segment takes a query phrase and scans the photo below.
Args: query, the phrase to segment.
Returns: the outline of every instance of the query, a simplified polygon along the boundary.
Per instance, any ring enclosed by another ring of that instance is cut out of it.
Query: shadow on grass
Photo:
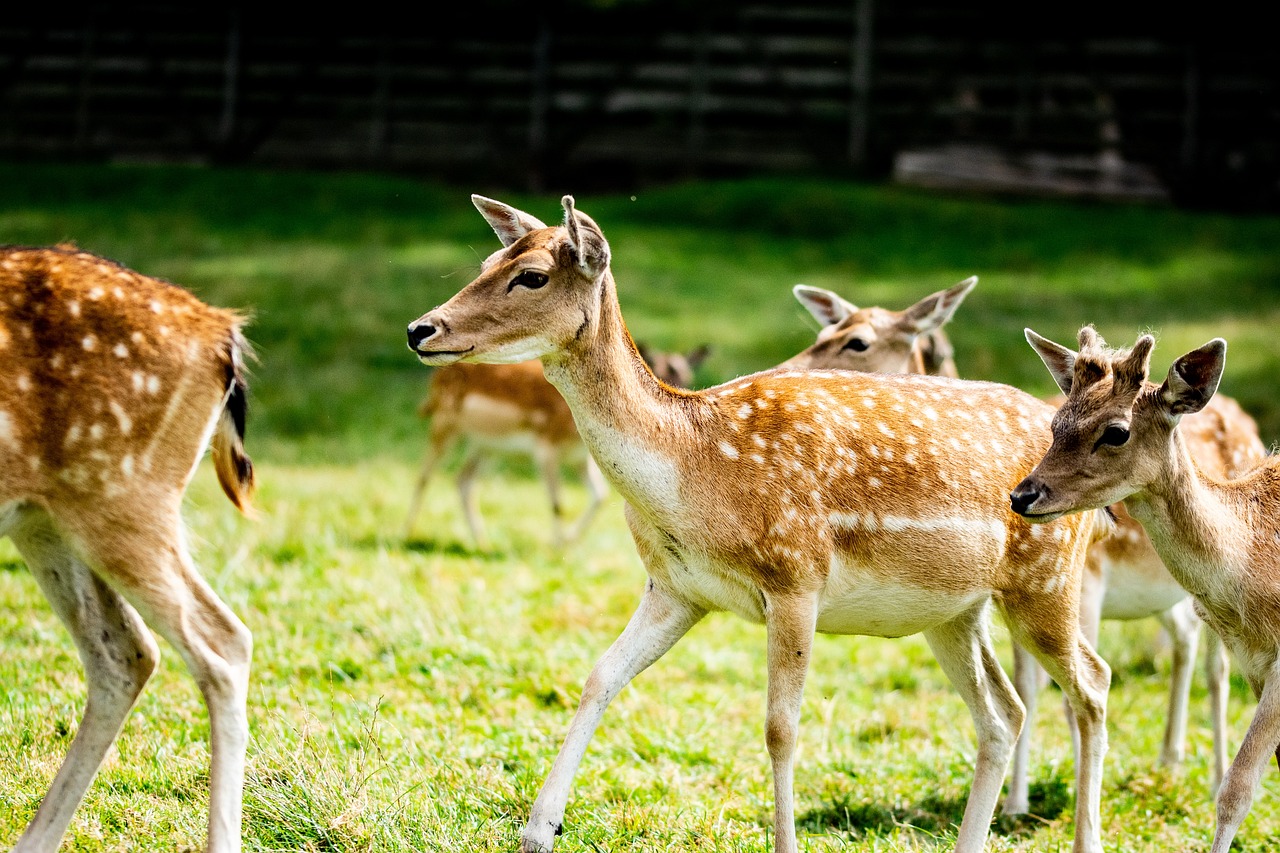
[[[0,560],[0,572],[18,572],[24,570],[26,566],[24,562],[20,560]]]
[[[481,550],[456,540],[440,540],[433,537],[415,537],[404,540],[394,539],[379,539],[375,537],[365,537],[355,542],[356,547],[365,550],[375,550],[380,548],[401,549],[408,552],[469,558],[493,562],[505,559],[508,555],[492,550]]]
[[[814,833],[844,832],[855,838],[871,834],[886,834],[902,827],[913,828],[933,836],[956,831],[962,819],[967,795],[951,798],[928,794],[911,805],[892,807],[874,803],[855,802],[847,796],[801,815],[797,819],[797,829]],[[1030,790],[1030,814],[1014,816],[998,814],[992,824],[992,831],[998,835],[1016,837],[1030,836],[1069,810],[1072,804],[1069,788],[1065,780],[1055,779],[1045,783],[1032,784]]]

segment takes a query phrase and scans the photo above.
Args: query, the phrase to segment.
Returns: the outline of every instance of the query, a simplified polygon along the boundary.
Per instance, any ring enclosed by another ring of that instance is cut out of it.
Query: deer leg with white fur
[[[608,705],[633,678],[661,657],[703,617],[706,611],[670,593],[650,580],[638,608],[621,634],[595,665],[584,686],[577,711],[551,770],[538,795],[521,838],[520,853],[544,853],[552,850],[555,836],[560,832],[572,781],[588,745]]]
[[[155,630],[179,650],[202,694],[210,716],[211,759],[208,852],[215,853],[239,852],[245,753],[248,737],[246,706],[252,639],[249,631],[197,573],[186,550],[176,499],[173,506],[157,510],[155,515],[130,528],[116,519],[84,527],[80,538],[100,572]]]
[[[1258,785],[1280,743],[1280,665],[1273,665],[1259,694],[1259,700],[1255,713],[1238,751],[1227,770],[1217,796],[1217,825],[1211,853],[1227,853],[1240,826],[1248,812]]]
[[[783,595],[765,595],[765,617],[767,636],[768,693],[766,715],[766,743],[772,766],[775,803],[775,853],[796,853],[793,783],[795,754],[804,683],[810,661],[818,609],[817,594]]]
[[[1216,794],[1220,787],[1229,761],[1227,751],[1228,732],[1227,725],[1227,704],[1230,690],[1229,683],[1230,661],[1222,640],[1212,628],[1206,628],[1205,633],[1205,669],[1208,687],[1213,736],[1213,756],[1211,774],[1211,792]]]
[[[69,751],[39,809],[15,847],[15,853],[51,853],[56,850],[77,807],[156,665],[159,653],[154,640],[136,612],[81,561],[53,527],[43,510],[31,510],[10,534],[42,590],[75,642],[87,677],[88,699],[82,719]]]
[[[975,765],[975,775],[956,842],[957,853],[982,851],[999,796],[1005,773],[1025,717],[1023,706],[998,661],[988,630],[989,603],[984,602],[951,621],[926,631],[924,635],[941,667],[968,707],[976,726],[978,750]]]
[[[535,450],[535,458],[538,464],[546,487],[551,508],[552,520],[553,546],[557,548],[562,547],[565,543],[563,519],[563,510],[560,485],[560,459],[554,448],[541,442]]]
[[[1040,688],[1041,670],[1033,654],[1015,642],[1013,647],[1014,676],[1013,681],[1016,692],[1024,708],[1024,721],[1015,745],[1009,789],[1003,807],[1003,812],[1008,815],[1018,815],[1027,813],[1029,809],[1029,770],[1032,733]]]
[[[1197,649],[1201,624],[1194,612],[1191,599],[1187,598],[1157,616],[1171,638],[1173,656],[1169,699],[1164,740],[1160,759],[1161,763],[1172,766],[1180,763],[1184,759],[1190,688],[1197,655]]]

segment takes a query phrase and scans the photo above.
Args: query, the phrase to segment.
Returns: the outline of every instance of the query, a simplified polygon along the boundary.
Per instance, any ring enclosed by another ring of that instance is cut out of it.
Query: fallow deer
[[[1116,521],[1114,532],[1093,545],[1084,571],[1081,598],[1082,627],[1096,648],[1100,620],[1127,621],[1155,617],[1166,630],[1172,643],[1171,677],[1160,763],[1170,766],[1179,764],[1184,758],[1190,689],[1201,626],[1190,597],[1165,566],[1142,527],[1119,503],[1111,507]],[[1219,479],[1234,479],[1258,464],[1268,454],[1255,422],[1232,398],[1217,394],[1202,411],[1186,415],[1179,429],[1199,469]],[[1211,630],[1206,636],[1204,659],[1213,739],[1209,788],[1216,793],[1227,764],[1227,702],[1229,690],[1229,663],[1220,639]],[[1015,682],[1028,709],[1028,722],[1015,754],[1013,775],[1005,805],[1006,813],[1024,813],[1028,805],[1027,769],[1030,731],[1037,685],[1029,676],[1035,666],[1020,649],[1016,649]],[[1050,400],[1057,407],[1066,401],[1062,396]]]
[[[822,325],[815,343],[779,366],[804,369],[845,369],[876,373],[910,373],[957,377],[953,349],[942,328],[979,280],[975,275],[947,289],[927,296],[905,310],[894,311],[878,307],[860,309],[832,291],[805,285],[796,285],[793,289],[795,297]]]
[[[1218,338],[1176,359],[1161,386],[1148,381],[1153,337],[1141,335],[1131,350],[1109,350],[1091,326],[1079,332],[1078,353],[1027,330],[1025,335],[1068,399],[1052,420],[1053,442],[1046,455],[1010,495],[1012,508],[1033,523],[1056,523],[1067,514],[1123,501],[1129,512],[1142,524],[1167,569],[1195,599],[1197,612],[1222,639],[1257,696],[1259,705],[1237,754],[1225,774],[1217,795],[1217,824],[1211,851],[1226,853],[1251,804],[1254,791],[1280,739],[1280,459],[1271,455],[1238,479],[1223,482],[1199,468],[1178,425],[1184,416],[1203,410],[1217,388],[1225,365],[1226,342]]]
[[[1047,530],[1028,525],[1008,510],[1007,492],[1048,444],[1051,406],[1007,386],[928,377],[775,369],[698,392],[678,391],[658,382],[643,363],[624,325],[610,268],[610,247],[599,227],[564,197],[565,223],[555,228],[498,201],[472,196],[503,245],[456,296],[408,325],[408,344],[423,363],[543,361],[547,377],[563,393],[591,453],[626,502],[626,518],[649,577],[637,612],[588,677],[573,723],[521,837],[522,851],[549,851],[561,826],[572,779],[607,705],[629,681],[659,658],[710,610],[728,610],[766,627],[768,679],[765,740],[773,768],[775,849],[794,853],[793,766],[803,688],[814,632],[894,636],[923,632],[946,673],[969,707],[978,731],[975,777],[956,843],[961,852],[982,848],[1024,712],[988,637],[988,604],[994,599],[1017,638],[1031,648],[1071,698],[1083,732],[1082,759],[1077,766],[1076,851],[1100,851],[1099,804],[1109,670],[1079,633],[1077,598],[1081,566],[1100,516],[1074,516]]]
[[[189,555],[180,511],[183,494],[205,449],[212,444],[214,466],[224,491],[238,508],[248,511],[255,475],[243,447],[246,400],[240,315],[205,305],[183,289],[72,248],[0,248],[0,532],[13,540],[53,609],[73,637],[86,673],[89,700],[68,754],[15,850],[24,853],[55,850],[96,771],[155,667],[159,653],[148,624],[180,650],[211,714],[211,753],[208,849],[220,853],[239,850],[247,726],[246,701],[251,651],[251,633],[198,574]]]
[[[434,371],[428,395],[419,406],[419,416],[430,419],[429,448],[410,502],[404,535],[410,537],[425,489],[437,465],[455,444],[466,443],[466,453],[456,481],[468,529],[477,548],[489,547],[472,491],[475,477],[486,455],[496,452],[513,451],[532,455],[548,491],[553,516],[553,539],[556,546],[579,538],[590,525],[606,497],[607,487],[600,471],[582,443],[566,402],[544,376],[542,364],[536,360],[514,364],[453,364]],[[646,359],[660,379],[683,388],[693,382],[693,372],[709,352],[705,346],[686,354],[644,350]],[[560,468],[566,464],[580,464],[590,501],[566,538],[562,528],[562,508],[560,496]]]

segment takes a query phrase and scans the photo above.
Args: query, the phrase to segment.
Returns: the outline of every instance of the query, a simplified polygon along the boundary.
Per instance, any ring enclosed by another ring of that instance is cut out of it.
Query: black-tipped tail
[[[212,453],[215,469],[222,488],[233,504],[246,515],[252,515],[251,499],[255,488],[254,467],[244,448],[244,439],[246,431],[248,399],[244,365],[244,355],[250,349],[237,328],[228,344],[226,370],[228,387],[226,401],[212,440]]]

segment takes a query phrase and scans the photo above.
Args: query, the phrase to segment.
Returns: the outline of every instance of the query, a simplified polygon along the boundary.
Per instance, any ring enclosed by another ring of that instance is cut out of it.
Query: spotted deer
[[[215,470],[225,493],[238,508],[247,511],[254,484],[253,467],[243,448],[246,404],[241,316],[205,305],[183,289],[73,248],[33,249],[0,248],[0,534],[11,537],[52,608],[71,633],[85,670],[89,701],[66,758],[14,851],[55,851],[86,790],[158,661],[158,649],[148,625],[178,648],[203,695],[212,722],[208,850],[223,853],[240,850],[241,802],[247,735],[246,702],[251,650],[250,632],[198,574],[189,555],[180,511],[183,494],[205,449],[211,445]]]
[[[403,535],[410,538],[427,484],[439,463],[455,444],[466,443],[466,453],[456,481],[468,529],[477,548],[488,548],[488,540],[474,501],[474,480],[485,458],[492,453],[513,451],[532,455],[547,488],[552,511],[553,541],[558,546],[578,538],[587,530],[606,497],[607,488],[602,474],[583,445],[566,402],[544,376],[542,364],[535,360],[513,364],[456,363],[434,371],[429,392],[418,408],[419,416],[431,419],[428,450],[411,499]],[[644,350],[646,360],[661,380],[685,388],[693,382],[693,372],[708,353],[705,346],[686,354]],[[560,491],[560,468],[567,464],[580,465],[589,494],[589,504],[565,536]]]
[[[1084,555],[1102,516],[1072,516],[1047,529],[1029,525],[1008,510],[1007,493],[1048,445],[1052,407],[1008,386],[925,377],[776,369],[697,392],[674,389],[656,380],[638,354],[622,319],[605,235],[566,195],[564,225],[553,227],[498,201],[472,196],[504,246],[483,262],[479,276],[448,301],[408,325],[408,344],[423,363],[543,361],[547,377],[562,393],[592,454],[626,503],[626,519],[649,577],[636,613],[587,678],[573,723],[521,836],[522,851],[549,851],[561,826],[573,777],[608,704],[631,679],[656,661],[710,610],[727,610],[767,628],[766,739],[773,771],[775,848],[795,852],[792,779],[803,687],[815,631],[895,637],[923,632],[941,665],[969,707],[978,731],[974,780],[955,848],[975,852],[983,846],[1024,712],[998,661],[987,628],[991,601],[1072,699],[1084,738],[1078,766],[1075,851],[1100,851],[1099,804],[1109,670],[1079,632],[1077,592]]]
[[[948,322],[978,280],[975,275],[945,290],[929,295],[905,310],[893,311],[879,307],[859,308],[832,291],[800,284],[793,288],[794,296],[822,326],[815,343],[779,366],[794,368],[846,369],[877,373],[910,373],[957,377],[953,348],[941,327]]]
[[[1110,507],[1116,519],[1115,531],[1092,546],[1083,576],[1081,619],[1086,635],[1096,648],[1100,620],[1128,621],[1153,617],[1167,630],[1172,644],[1171,678],[1160,763],[1171,766],[1181,763],[1185,754],[1189,694],[1202,624],[1186,591],[1168,571],[1140,524],[1119,503]],[[1232,398],[1216,394],[1202,411],[1186,415],[1179,428],[1191,455],[1201,470],[1219,479],[1234,479],[1257,465],[1268,454],[1255,422]],[[1213,736],[1210,787],[1216,793],[1227,764],[1227,702],[1229,691],[1229,663],[1220,639],[1211,630],[1206,636],[1204,663]],[[1028,805],[1027,769],[1030,727],[1028,723],[1015,753],[1014,772],[1005,806],[1006,813],[1022,813]],[[1019,649],[1015,677],[1031,719],[1034,711],[1035,681],[1017,682],[1035,666]],[[1066,402],[1063,396],[1050,400],[1057,407]]]
[[[1177,358],[1160,386],[1148,381],[1154,338],[1143,334],[1131,349],[1109,350],[1092,327],[1085,327],[1079,334],[1077,352],[1026,330],[1026,337],[1068,399],[1052,420],[1053,444],[1034,469],[1010,494],[1012,508],[1032,523],[1057,523],[1067,514],[1123,501],[1130,514],[1143,526],[1169,572],[1194,597],[1197,613],[1222,639],[1258,698],[1256,713],[1218,791],[1213,853],[1226,853],[1247,812],[1267,762],[1280,744],[1280,497],[1280,457],[1270,456],[1236,480],[1222,480],[1200,468],[1179,425],[1187,415],[1203,410],[1216,391],[1225,365],[1226,343],[1220,337]]]

